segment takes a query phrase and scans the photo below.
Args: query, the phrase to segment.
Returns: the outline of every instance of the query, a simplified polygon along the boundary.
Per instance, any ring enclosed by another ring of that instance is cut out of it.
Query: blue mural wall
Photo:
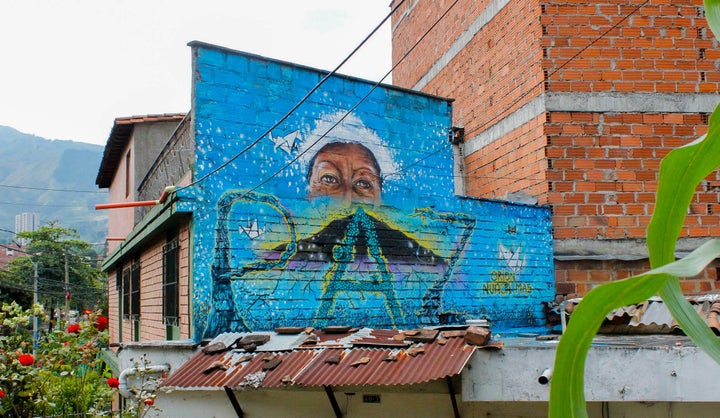
[[[550,214],[547,208],[496,201],[461,198],[454,195],[452,146],[448,140],[452,112],[450,101],[340,76],[330,77],[308,100],[266,136],[261,135],[278,121],[325,76],[326,72],[193,42],[193,105],[196,141],[195,195],[193,280],[194,328],[198,339],[230,331],[269,330],[279,326],[312,326],[343,325],[399,328],[464,323],[466,319],[488,318],[496,329],[543,325],[542,302],[552,300],[554,290]]]

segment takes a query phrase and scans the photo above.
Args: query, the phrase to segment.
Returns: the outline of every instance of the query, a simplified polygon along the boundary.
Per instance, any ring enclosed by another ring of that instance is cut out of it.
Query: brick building
[[[189,218],[181,214],[160,216],[161,211],[149,209],[145,206],[132,206],[136,202],[153,202],[161,195],[161,191],[148,186],[153,168],[157,163],[155,159],[171,137],[174,145],[183,132],[177,129],[185,114],[164,114],[116,118],[109,136],[96,180],[98,187],[109,189],[109,199],[116,207],[108,211],[108,246],[111,256],[104,262],[109,273],[108,292],[110,328],[110,340],[114,343],[129,341],[190,339],[189,256]],[[180,174],[186,171],[190,160],[186,159],[184,165],[173,159],[174,172],[163,171],[164,179],[184,184]],[[143,251],[133,251],[128,243],[142,241]]]
[[[523,193],[552,208],[557,293],[581,296],[597,284],[626,277],[649,269],[644,235],[652,213],[660,159],[671,150],[704,134],[709,116],[720,99],[718,94],[720,51],[704,17],[702,1],[625,0],[592,2],[516,1],[500,0],[455,2],[442,0],[435,2],[405,1],[393,15],[393,62],[399,64],[392,74],[396,85],[454,98],[454,125],[464,129],[462,141],[457,141],[456,189],[473,197],[504,198]],[[682,255],[720,232],[719,177],[717,171],[699,187],[675,250]],[[718,290],[716,267],[712,264],[701,276],[682,280],[683,290],[690,295]],[[400,59],[439,18],[439,23],[405,59]]]

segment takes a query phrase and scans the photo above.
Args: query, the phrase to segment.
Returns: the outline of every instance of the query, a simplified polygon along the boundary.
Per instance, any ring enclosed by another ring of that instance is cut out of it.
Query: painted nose
[[[339,197],[343,204],[348,205],[352,203],[354,199],[353,192],[351,185],[352,184],[344,183],[342,191],[340,196]]]

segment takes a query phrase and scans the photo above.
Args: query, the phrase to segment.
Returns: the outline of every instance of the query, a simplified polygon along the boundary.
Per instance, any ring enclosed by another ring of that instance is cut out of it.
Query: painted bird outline
[[[499,243],[499,258],[504,261],[509,269],[515,273],[519,273],[525,266],[525,258],[520,259],[521,248],[519,247],[513,250],[506,247],[501,243]]]
[[[258,223],[258,218],[252,220],[248,219],[247,223],[247,227],[241,224],[239,229],[247,236],[252,240],[257,238],[263,234],[264,234],[266,227],[259,228]]]
[[[279,147],[283,151],[289,155],[298,150],[298,142],[300,142],[300,138],[299,129],[284,136],[273,136],[270,132],[269,139],[275,144],[274,148],[276,151]]]

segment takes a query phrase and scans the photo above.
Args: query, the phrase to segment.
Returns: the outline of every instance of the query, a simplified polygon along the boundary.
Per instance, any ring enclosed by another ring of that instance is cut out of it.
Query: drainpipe
[[[95,205],[96,210],[112,209],[121,208],[137,207],[146,206],[153,206],[159,204],[164,203],[172,192],[177,188],[174,186],[167,186],[162,192],[158,200],[139,201],[129,202],[123,202],[100,204]]]
[[[166,373],[170,371],[170,365],[166,363],[165,364],[153,365],[147,367],[133,368],[128,368],[122,371],[119,377],[119,383],[118,390],[121,395],[126,398],[134,397],[135,395],[128,385],[128,378],[134,376],[139,373]]]
[[[145,201],[125,202],[114,203],[100,204],[94,205],[96,210],[108,209],[123,208],[133,207],[148,206],[153,206],[158,204],[159,200],[153,200],[149,201]]]
[[[544,385],[549,383],[552,377],[553,369],[551,368],[546,368],[541,374],[538,378],[538,383]]]

